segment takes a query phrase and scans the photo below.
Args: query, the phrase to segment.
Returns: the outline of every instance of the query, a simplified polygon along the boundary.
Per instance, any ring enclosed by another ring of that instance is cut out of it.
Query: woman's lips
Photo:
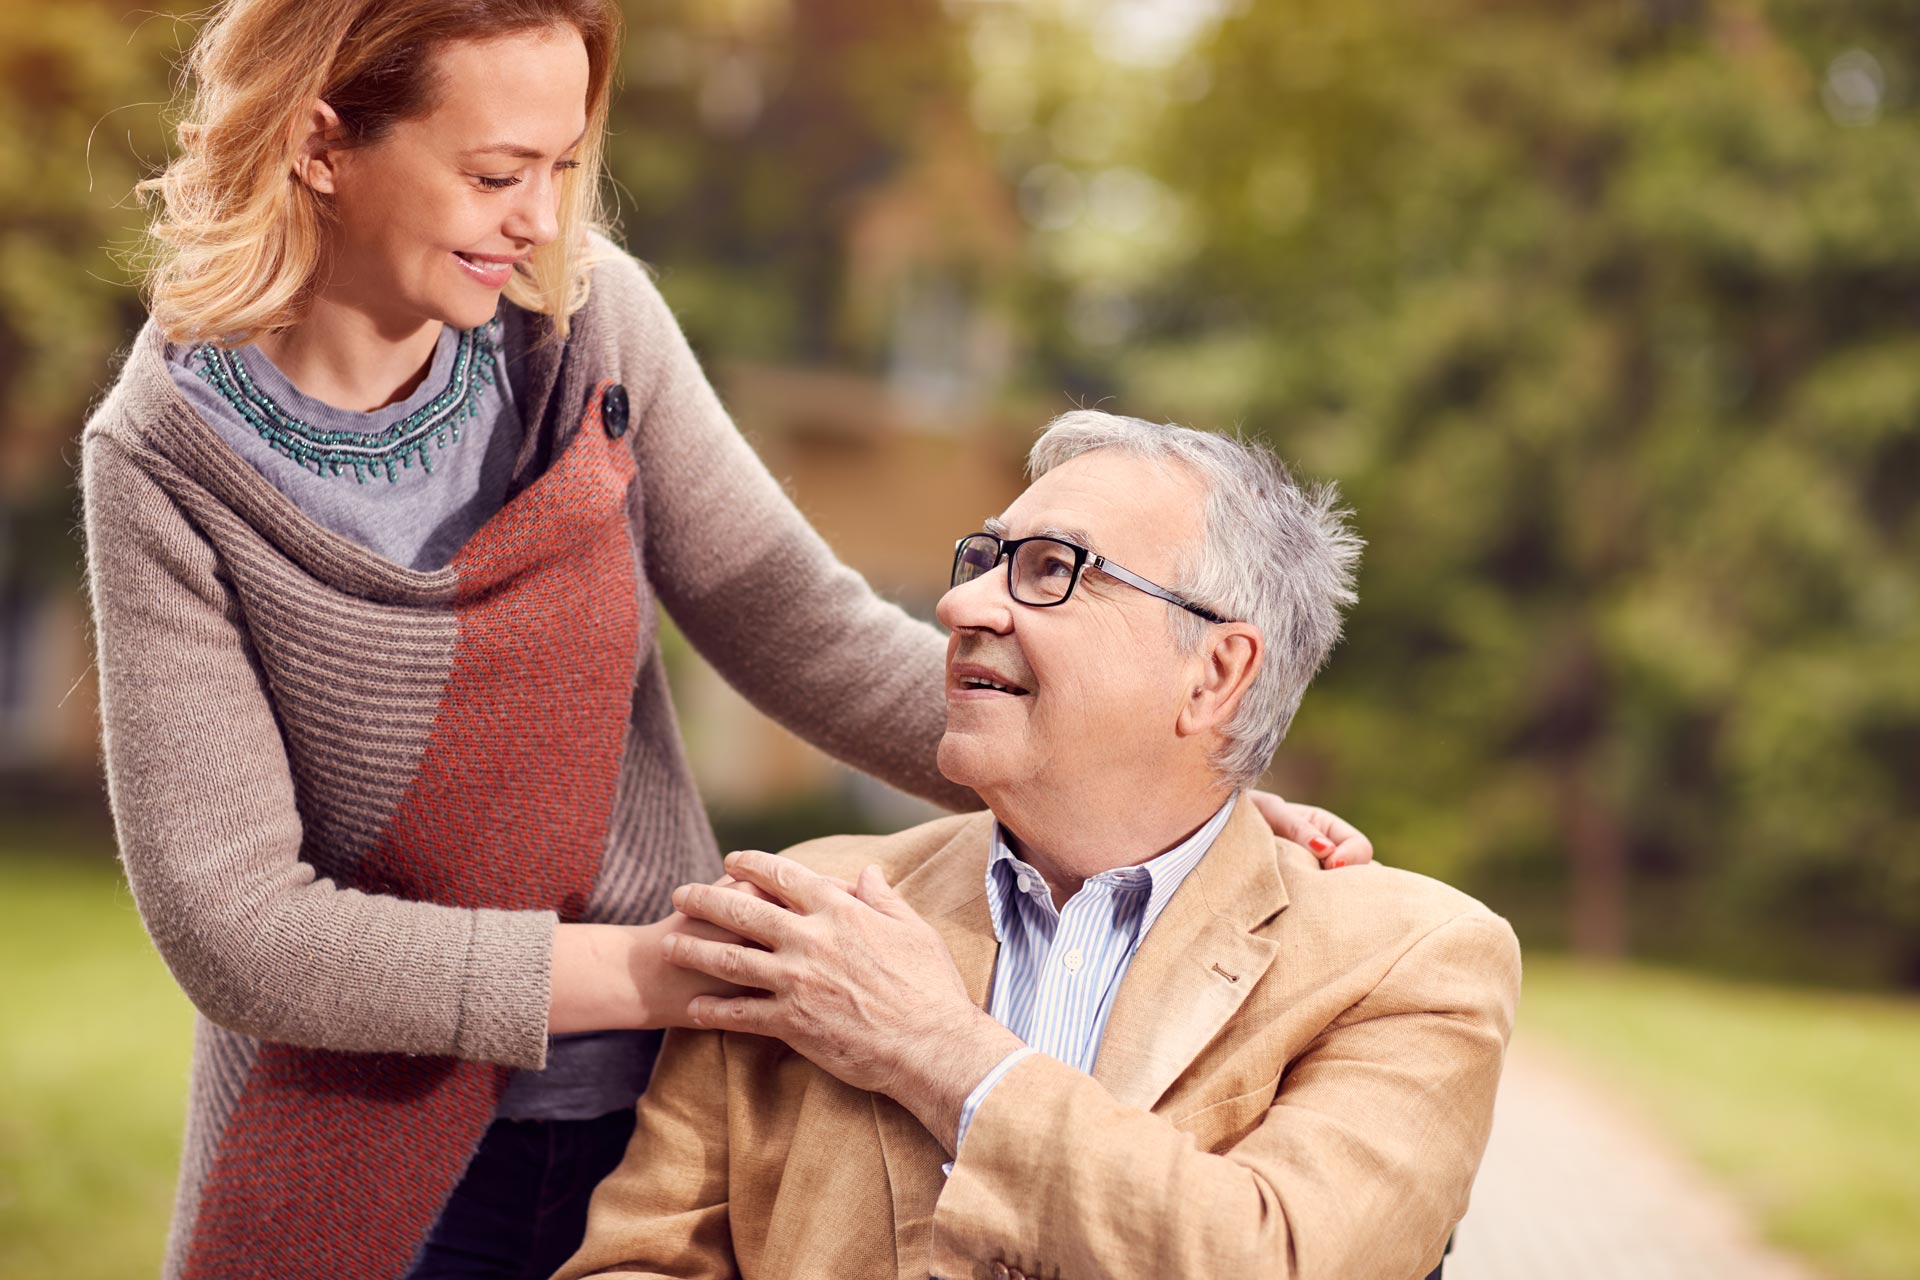
[[[517,259],[507,258],[497,259],[474,255],[468,255],[455,251],[452,255],[461,269],[471,278],[488,288],[497,289],[504,287],[511,278]]]

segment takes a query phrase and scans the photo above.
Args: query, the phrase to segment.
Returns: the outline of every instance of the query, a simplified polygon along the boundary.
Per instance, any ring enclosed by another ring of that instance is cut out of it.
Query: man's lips
[[[997,698],[1030,696],[1032,690],[996,668],[973,662],[956,662],[949,665],[948,696],[967,698],[976,697]]]

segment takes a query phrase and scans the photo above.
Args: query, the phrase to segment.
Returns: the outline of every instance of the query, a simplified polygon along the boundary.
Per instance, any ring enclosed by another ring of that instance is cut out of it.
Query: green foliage
[[[625,221],[630,249],[665,272],[678,312],[695,341],[735,355],[854,359],[870,356],[836,323],[844,304],[846,223],[860,195],[906,155],[931,111],[965,96],[948,24],[935,0],[811,0],[807,3],[755,2],[715,6],[698,0],[637,0],[629,4],[623,87],[612,117],[607,163],[631,212]]]
[[[66,429],[103,380],[112,354],[136,328],[141,309],[110,249],[132,250],[142,221],[132,187],[164,153],[161,118],[180,32],[164,15],[117,4],[84,3],[53,6],[0,4],[0,75],[7,87],[0,105],[0,207],[7,211],[0,229],[0,395],[9,431]]]
[[[1852,1280],[1894,1280],[1920,1273],[1920,1167],[1912,1158],[1911,1135],[1920,1129],[1920,1079],[1911,1068],[1920,1052],[1920,1007],[1909,1001],[1720,982],[1656,970],[1572,965],[1529,958],[1520,1034],[1541,1037],[1568,1051],[1568,1061],[1617,1089],[1687,1152],[1704,1163],[1751,1209],[1769,1238]]]
[[[157,1273],[165,1237],[181,1140],[191,1033],[191,1010],[145,936],[117,866],[99,846],[51,857],[10,837],[0,849],[0,1044],[0,1089],[10,1101],[0,1113],[0,1275],[113,1279]]]
[[[164,154],[160,108],[169,95],[170,66],[179,32],[166,16],[109,3],[37,5],[0,3],[0,237],[0,616],[15,592],[35,595],[70,589],[77,553],[69,537],[73,504],[66,486],[65,447],[141,319],[141,305],[118,256],[137,248],[143,219],[132,192],[148,161]]]
[[[1166,119],[1155,168],[1200,220],[1195,253],[1150,296],[1156,359],[1115,361],[1111,375],[1137,411],[1184,411],[1183,371],[1228,362],[1247,419],[1311,472],[1340,478],[1372,546],[1348,643],[1305,708],[1289,750],[1323,782],[1314,796],[1362,822],[1394,859],[1458,879],[1527,916],[1530,886],[1568,885],[1576,942],[1812,969],[1859,978],[1920,979],[1920,513],[1920,348],[1912,334],[1920,290],[1920,122],[1899,88],[1919,68],[1909,20],[1888,7],[1774,4],[1325,3],[1251,7],[1207,46],[1212,92]],[[1857,46],[1885,73],[1871,123],[1839,124],[1834,59]]]
[[[610,152],[631,245],[653,263],[703,351],[875,366],[884,344],[848,321],[848,228],[865,195],[927,148],[926,123],[970,102],[1031,226],[1016,292],[1023,387],[1055,407],[1075,399],[1268,433],[1305,471],[1341,480],[1371,546],[1348,642],[1305,706],[1280,781],[1361,821],[1391,859],[1457,880],[1520,918],[1530,938],[1865,980],[1920,982],[1920,399],[1920,165],[1920,41],[1902,0],[1445,0],[1413,7],[1372,0],[1237,5],[1216,33],[1165,63],[1116,64],[1092,8],[856,0],[634,0]],[[111,0],[0,8],[0,209],[0,597],[72,589],[67,443],[139,320],[138,299],[108,250],[136,242],[132,184],[165,154],[170,71],[191,27]]]

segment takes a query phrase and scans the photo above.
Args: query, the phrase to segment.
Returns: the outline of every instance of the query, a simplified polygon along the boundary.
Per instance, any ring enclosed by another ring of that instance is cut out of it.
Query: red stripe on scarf
[[[362,860],[354,888],[451,906],[557,910],[562,919],[577,919],[589,898],[604,850],[639,658],[636,554],[628,534],[627,500],[636,469],[630,449],[605,435],[599,416],[602,384],[580,429],[553,469],[486,523],[455,558],[459,636],[441,703],[419,770],[383,840]],[[510,1072],[504,1067],[453,1059],[331,1052],[268,1043],[230,1118],[202,1191],[185,1277],[397,1277],[408,1266],[477,1147]]]

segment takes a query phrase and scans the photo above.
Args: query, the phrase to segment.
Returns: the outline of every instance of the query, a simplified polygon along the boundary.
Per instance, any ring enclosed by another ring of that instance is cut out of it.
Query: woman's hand
[[[1256,790],[1247,794],[1275,834],[1304,846],[1317,856],[1325,869],[1360,865],[1374,860],[1374,851],[1370,839],[1345,820],[1325,809],[1286,801],[1280,795]]]
[[[732,932],[677,912],[650,925],[561,924],[555,932],[549,1018],[549,1034],[620,1029],[648,1029],[692,1026],[687,1005],[698,996],[740,996],[745,989],[666,961],[667,939],[682,936],[706,942],[751,945]],[[714,885],[764,897],[756,887],[724,876]]]
[[[647,928],[656,930],[643,998],[650,1012],[649,1025],[664,1028],[696,1026],[688,1014],[688,1004],[700,995],[729,997],[751,994],[747,989],[666,961],[670,938],[689,938],[719,944],[752,945],[730,931],[676,912]]]

